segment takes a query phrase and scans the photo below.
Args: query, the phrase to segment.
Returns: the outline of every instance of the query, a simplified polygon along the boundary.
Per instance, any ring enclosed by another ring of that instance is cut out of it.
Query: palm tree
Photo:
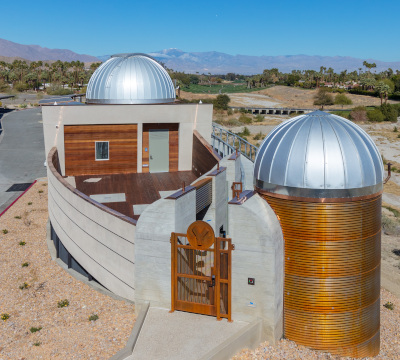
[[[383,97],[385,97],[385,104],[386,104],[388,99],[388,95],[390,92],[390,86],[385,83],[382,81],[380,81],[375,87],[380,96],[381,102],[381,106],[383,102]]]

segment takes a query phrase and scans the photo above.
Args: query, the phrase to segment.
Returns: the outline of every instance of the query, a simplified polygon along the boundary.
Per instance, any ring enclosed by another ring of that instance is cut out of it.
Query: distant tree
[[[289,74],[287,78],[287,81],[286,82],[288,86],[292,86],[300,80],[300,76],[298,75],[293,74]]]
[[[363,67],[364,66],[369,69],[368,70],[370,73],[372,68],[376,68],[376,63],[369,63],[366,61],[364,61],[363,63]]]
[[[227,73],[226,75],[226,79],[230,81],[234,81],[236,78],[236,74],[234,73]]]
[[[325,89],[319,89],[317,93],[314,97],[314,105],[321,105],[323,111],[323,107],[328,105],[332,105],[334,104],[334,100],[331,94]]]
[[[394,123],[397,122],[398,113],[396,108],[394,105],[388,104],[384,103],[386,104],[381,105],[380,108],[381,111],[385,117],[385,121],[389,121]]]
[[[214,108],[218,110],[226,110],[228,109],[228,105],[230,101],[230,99],[228,95],[222,94],[220,96],[219,94],[213,102]]]
[[[379,93],[381,101],[381,106],[383,102],[383,98],[385,97],[385,104],[387,103],[388,95],[390,92],[390,86],[384,82],[383,81],[379,81],[375,87],[376,91]]]
[[[191,75],[189,76],[190,80],[190,83],[193,84],[198,84],[200,80],[198,76],[196,75]]]
[[[338,94],[335,96],[334,103],[334,104],[339,105],[343,106],[342,107],[342,109],[344,105],[351,105],[353,103],[351,99],[347,96],[344,94]]]

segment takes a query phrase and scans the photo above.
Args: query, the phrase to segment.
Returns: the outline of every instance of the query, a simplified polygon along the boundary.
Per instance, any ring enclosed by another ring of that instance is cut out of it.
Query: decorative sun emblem
[[[214,232],[211,226],[207,223],[199,220],[200,221],[196,221],[189,226],[187,233],[187,237],[190,245],[196,248],[205,250],[212,246],[214,242],[215,238]]]

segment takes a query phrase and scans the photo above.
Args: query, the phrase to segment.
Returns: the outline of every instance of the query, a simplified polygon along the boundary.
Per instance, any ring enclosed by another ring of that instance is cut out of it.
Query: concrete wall
[[[228,204],[229,220],[229,230],[228,237],[232,238],[235,249],[232,253],[232,318],[236,320],[251,321],[260,317],[263,321],[263,338],[273,343],[281,338],[283,331],[283,292],[284,270],[284,242],[280,224],[275,214],[266,201],[256,194],[241,205]],[[255,278],[255,285],[248,285],[248,278]]]
[[[170,308],[171,306],[171,249],[170,238],[172,232],[177,232],[186,233],[188,226],[196,220],[196,191],[191,191],[176,200],[168,199],[161,199],[150,205],[146,208],[140,217],[137,224],[135,240],[136,266],[135,278],[136,302],[150,301],[152,306]]]
[[[52,171],[52,166],[47,169],[49,194],[48,198],[49,216],[52,225],[56,233],[65,247],[81,266],[104,286],[115,294],[133,301],[135,297],[134,285],[135,259],[135,233],[136,227],[131,223],[125,221],[93,205],[93,203],[81,197],[73,191],[72,187],[68,188],[68,183],[63,184]]]
[[[64,125],[111,124],[138,124],[138,172],[142,171],[141,145],[142,141],[141,136],[143,123],[179,123],[179,171],[191,170],[192,166],[192,145],[193,130],[197,130],[209,143],[211,142],[212,124],[212,104],[173,104],[171,105],[98,105],[76,106],[42,106],[45,147],[46,155],[53,146],[57,146],[62,174],[65,174],[64,131]]]
[[[244,157],[239,153],[238,157],[233,156],[229,155],[223,158],[220,162],[220,166],[222,166],[227,168],[226,172],[227,190],[227,195],[230,200],[232,197],[232,183],[235,182],[239,182],[242,180],[241,171],[241,159]],[[244,186],[243,189],[244,191]]]

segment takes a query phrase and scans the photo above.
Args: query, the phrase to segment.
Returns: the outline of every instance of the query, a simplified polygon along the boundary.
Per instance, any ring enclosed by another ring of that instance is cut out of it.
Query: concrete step
[[[217,321],[215,317],[176,311],[170,314],[168,309],[163,309],[150,307],[136,342],[132,355],[128,356],[125,360],[195,360],[203,358],[208,353],[222,344],[248,326],[249,324],[245,322],[237,321],[230,323],[227,320]]]

